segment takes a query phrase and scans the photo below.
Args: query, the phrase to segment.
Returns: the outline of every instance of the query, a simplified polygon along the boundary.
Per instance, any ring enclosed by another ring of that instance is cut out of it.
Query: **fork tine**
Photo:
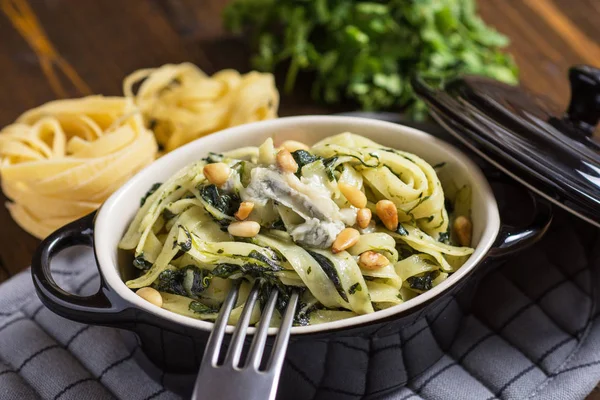
[[[249,294],[244,306],[242,313],[237,323],[225,358],[224,365],[231,365],[237,368],[239,362],[243,347],[244,342],[252,313],[258,294],[259,287],[260,285],[258,279],[254,284],[250,293]]]
[[[256,369],[260,367],[261,362],[266,341],[266,338],[270,322],[275,306],[278,294],[278,290],[273,290],[263,312],[252,342],[248,355],[246,365]]]
[[[266,368],[267,371],[271,370],[276,372],[275,380],[278,381],[285,355],[292,325],[298,299],[298,292],[294,291],[294,293],[290,296],[283,319],[274,344],[270,359]]]
[[[216,366],[220,351],[221,346],[230,314],[237,298],[239,288],[239,284],[231,290],[222,306],[208,340],[202,362],[203,366],[206,360],[210,360],[211,366]]]

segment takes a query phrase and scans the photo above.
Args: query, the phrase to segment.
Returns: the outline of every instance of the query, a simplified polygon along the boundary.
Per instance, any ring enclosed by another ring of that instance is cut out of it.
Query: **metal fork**
[[[255,333],[244,365],[240,365],[240,359],[251,316],[258,294],[258,284],[255,284],[247,299],[242,313],[233,333],[229,346],[222,365],[218,365],[220,350],[229,317],[237,298],[239,286],[230,292],[219,313],[207,344],[193,392],[192,399],[249,400],[271,400],[275,398],[280,374],[287,348],[295,310],[298,299],[298,293],[294,292],[290,297],[269,359],[264,370],[260,368],[262,361],[270,320],[275,307],[278,294],[277,290],[272,291]]]

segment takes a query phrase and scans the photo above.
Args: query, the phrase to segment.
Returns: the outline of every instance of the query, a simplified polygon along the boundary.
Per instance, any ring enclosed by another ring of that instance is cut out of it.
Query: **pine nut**
[[[460,216],[455,219],[453,226],[454,231],[457,237],[458,241],[461,246],[470,246],[472,237],[472,224],[469,218],[464,216]]]
[[[242,202],[240,205],[238,210],[234,215],[236,219],[241,221],[247,219],[250,214],[252,211],[254,207],[254,203],[250,202]]]
[[[379,200],[376,205],[376,213],[379,218],[388,230],[395,231],[398,227],[398,214],[397,209],[394,203],[388,200]]]
[[[309,146],[301,142],[292,140],[287,140],[282,143],[281,147],[284,149],[288,150],[290,153],[299,150],[303,150],[307,151],[309,150]]]
[[[151,287],[143,287],[136,291],[136,294],[145,300],[158,307],[162,307],[163,301],[161,294],[155,289]]]
[[[367,199],[365,194],[361,190],[354,186],[341,182],[337,184],[342,194],[348,201],[351,205],[357,208],[364,208],[367,203]]]
[[[254,221],[240,221],[238,222],[232,222],[228,227],[228,231],[232,236],[243,237],[254,237],[259,233],[260,229],[260,224]]]
[[[298,169],[298,165],[289,151],[285,149],[281,149],[277,154],[276,159],[277,166],[284,172],[288,172],[295,173]]]
[[[384,267],[389,264],[389,260],[383,255],[379,253],[372,251],[366,251],[361,254],[359,258],[359,263],[358,261],[360,267],[369,270],[376,270]]]
[[[336,238],[332,246],[332,253],[338,253],[347,249],[351,247],[357,243],[361,234],[355,229],[351,228],[346,228],[340,232]]]
[[[362,229],[364,229],[368,226],[370,222],[372,217],[372,213],[370,209],[366,208],[362,208],[358,210],[357,215],[357,222],[358,226]]]
[[[206,165],[203,169],[203,173],[209,182],[217,186],[223,185],[228,179],[230,174],[230,168],[227,164],[223,163],[212,163]]]

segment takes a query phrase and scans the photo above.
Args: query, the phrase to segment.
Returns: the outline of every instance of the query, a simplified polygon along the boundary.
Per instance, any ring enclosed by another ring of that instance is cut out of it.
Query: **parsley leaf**
[[[485,24],[477,14],[474,0],[414,1],[380,0],[315,0],[309,1],[287,0],[234,0],[224,11],[224,24],[230,31],[249,34],[254,55],[252,61],[257,70],[272,71],[279,65],[287,66],[285,90],[289,92],[294,88],[298,74],[304,70],[315,75],[311,90],[314,98],[332,104],[349,99],[358,103],[366,110],[408,107],[408,113],[416,118],[423,118],[426,113],[425,103],[415,98],[410,79],[417,74],[433,86],[440,87],[457,75],[468,74],[482,75],[513,84],[517,82],[517,71],[512,57],[501,51],[508,43],[507,38]]]

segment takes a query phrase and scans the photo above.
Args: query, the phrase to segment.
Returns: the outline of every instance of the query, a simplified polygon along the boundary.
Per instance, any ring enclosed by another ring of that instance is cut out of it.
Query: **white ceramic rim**
[[[105,282],[112,290],[128,303],[149,313],[181,325],[210,332],[214,323],[180,315],[155,306],[139,297],[125,285],[118,272],[118,267],[112,255],[117,251],[109,245],[111,234],[111,215],[121,201],[139,201],[139,198],[129,199],[124,195],[138,180],[164,168],[168,168],[169,163],[195,148],[201,149],[205,139],[232,139],[257,128],[271,129],[288,128],[299,125],[326,124],[353,125],[376,130],[393,131],[417,141],[422,142],[423,146],[431,146],[442,152],[447,160],[452,163],[457,163],[469,171],[471,186],[480,188],[487,219],[484,224],[484,230],[472,256],[460,269],[439,285],[407,302],[373,313],[324,324],[296,327],[291,330],[291,335],[311,334],[331,330],[336,330],[376,322],[419,306],[433,299],[449,289],[470,273],[483,259],[493,244],[500,228],[500,220],[496,200],[486,179],[477,165],[455,147],[422,131],[393,123],[357,117],[341,116],[300,116],[282,118],[243,125],[227,129],[199,139],[164,156],[147,167],[132,178],[109,198],[99,210],[95,220],[94,241],[94,248],[99,267]],[[203,149],[198,154],[199,159],[211,149]],[[269,334],[276,334],[277,328],[269,328]],[[248,333],[252,334],[255,329],[251,328]],[[229,326],[228,332],[233,331],[233,327]]]

